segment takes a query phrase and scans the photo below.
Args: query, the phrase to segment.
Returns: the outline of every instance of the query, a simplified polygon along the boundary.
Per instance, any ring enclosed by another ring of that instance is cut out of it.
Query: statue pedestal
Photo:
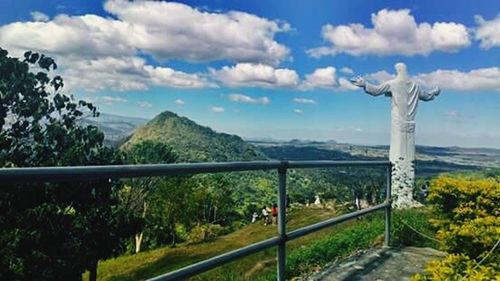
[[[392,183],[391,188],[392,192],[393,204],[392,202],[394,208],[406,208],[419,207],[423,205],[413,199],[413,192],[415,180],[415,176],[414,161],[407,160],[402,157],[395,161],[391,161],[393,165],[391,179]]]

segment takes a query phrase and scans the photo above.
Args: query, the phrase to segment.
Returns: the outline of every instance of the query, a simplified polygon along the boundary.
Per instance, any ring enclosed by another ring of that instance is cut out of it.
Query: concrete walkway
[[[369,252],[353,260],[333,265],[326,270],[313,276],[308,280],[321,281],[400,281],[409,280],[414,274],[422,272],[428,260],[441,258],[447,254],[431,248],[404,247],[406,248],[399,248],[381,249]]]

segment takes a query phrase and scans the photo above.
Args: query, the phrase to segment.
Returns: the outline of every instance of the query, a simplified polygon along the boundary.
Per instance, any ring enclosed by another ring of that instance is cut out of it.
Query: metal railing
[[[174,271],[155,277],[149,280],[178,280],[188,278],[235,260],[272,247],[277,246],[277,280],[281,281],[285,280],[285,269],[286,257],[285,250],[286,242],[337,224],[380,210],[385,210],[385,225],[384,246],[389,246],[390,242],[391,204],[390,196],[391,192],[391,163],[387,161],[253,161],[249,162],[198,163],[180,164],[128,165],[96,166],[59,167],[13,168],[0,169],[0,182],[4,183],[19,182],[48,182],[102,179],[111,179],[156,176],[166,176],[226,172],[250,171],[263,170],[277,170],[279,178],[278,193],[278,236],[249,245],[196,263]],[[285,219],[286,209],[286,177],[288,169],[327,168],[334,168],[336,167],[386,167],[386,182],[385,191],[386,199],[384,203],[329,219],[288,232],[286,232],[286,223]]]

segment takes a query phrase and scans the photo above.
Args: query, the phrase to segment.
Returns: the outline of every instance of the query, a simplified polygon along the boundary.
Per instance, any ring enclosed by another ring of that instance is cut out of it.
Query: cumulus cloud
[[[341,72],[345,74],[353,74],[354,72],[351,68],[347,67],[344,67],[340,69]]]
[[[381,70],[373,73],[370,73],[364,76],[365,79],[371,81],[379,83],[387,81],[395,78],[395,75],[390,73],[385,70]]]
[[[263,18],[248,13],[233,11],[225,13],[201,11],[184,4],[172,2],[148,1],[131,2],[126,0],[111,0],[106,2],[104,6],[105,10],[114,15],[122,22],[134,27],[134,33],[130,34],[133,45],[139,49],[147,52],[160,59],[182,59],[190,61],[207,61],[225,59],[236,61],[255,62],[261,62],[276,64],[289,56],[289,49],[273,39],[276,33],[287,32],[291,29],[289,24]]]
[[[39,21],[44,22],[49,21],[49,16],[41,12],[37,11],[34,11],[30,12],[30,16],[31,15],[33,20],[35,21]]]
[[[225,111],[226,110],[222,107],[216,106],[212,107],[211,106],[211,111],[217,113],[221,113]]]
[[[446,90],[465,91],[474,91],[489,90],[500,91],[500,67],[490,67],[486,68],[480,68],[467,71],[453,70],[446,70],[440,69],[426,73],[419,73],[412,78],[418,83],[428,88],[435,87],[439,87]],[[365,79],[376,83],[380,83],[394,78],[394,75],[384,70],[364,75]]]
[[[476,15],[475,18],[476,22],[479,26],[475,30],[475,39],[480,41],[480,48],[487,49],[500,46],[500,16],[497,16],[496,18],[489,21],[480,16]]]
[[[314,104],[318,103],[316,101],[312,99],[300,98],[295,98],[294,97],[293,102],[303,104]]]
[[[140,106],[138,107],[145,108],[150,108],[154,106],[150,103],[146,101],[141,101],[137,103]]]
[[[304,112],[300,109],[294,109],[293,112],[297,114],[301,114]]]
[[[117,91],[145,90],[152,86],[159,86],[179,88],[196,88],[211,87],[216,86],[197,74],[189,74],[166,67],[154,66],[146,64],[143,58],[135,57],[101,57],[103,58],[75,60],[69,65],[64,65],[63,70],[66,85],[71,89],[83,89],[89,91],[98,91],[106,89],[111,89]]]
[[[240,94],[230,94],[228,97],[230,101],[237,102],[251,104],[257,104],[266,105],[270,103],[270,99],[268,97],[254,98],[251,97],[246,95]]]
[[[305,75],[305,79],[301,85],[304,89],[323,88],[332,88],[338,85],[336,74],[336,68],[329,66],[331,67],[319,68],[313,72]]]
[[[357,56],[362,55],[404,55],[408,56],[421,55],[427,55],[434,51],[453,52],[457,51],[470,45],[469,35],[467,29],[464,25],[452,22],[418,23],[408,9],[394,10],[383,9],[372,15],[371,20],[374,28],[366,27],[359,23],[335,26],[330,24],[323,26],[322,31],[322,38],[331,45],[315,48],[308,50],[308,54],[313,57],[319,57],[327,55],[335,55],[340,53],[344,53]]]
[[[342,77],[338,79],[339,84],[339,88],[343,90],[350,90],[350,91],[354,90],[358,90],[359,88],[353,85],[348,79]]]
[[[175,104],[181,106],[185,105],[185,102],[184,101],[180,99],[176,99],[175,102]]]
[[[210,69],[211,76],[225,85],[231,87],[253,87],[276,88],[294,87],[298,85],[300,80],[298,75],[294,70],[283,68],[275,68],[269,65],[248,63],[239,63],[233,66],[225,66],[218,70],[214,69]]]
[[[63,77],[70,81],[82,82],[78,86],[91,91],[108,88],[121,91],[146,89],[151,85],[181,88],[197,88],[213,86],[197,74],[191,74],[165,67],[166,60],[173,59],[195,62],[201,62],[219,60],[240,61],[276,65],[290,57],[290,50],[284,45],[277,42],[274,37],[278,33],[288,32],[291,28],[287,23],[268,19],[242,12],[209,12],[196,9],[187,5],[173,2],[110,0],[104,3],[104,8],[111,16],[101,16],[90,14],[73,16],[61,14],[52,19],[40,12],[31,12],[35,21],[25,22],[15,22],[0,26],[0,44],[15,56],[21,56],[24,51],[31,50],[53,56],[61,67]],[[93,72],[81,73],[82,69],[89,70],[93,67],[109,66],[111,62],[120,64],[106,73],[101,73],[88,78]],[[146,63],[140,56],[149,55],[157,61],[152,64]],[[123,67],[122,63],[132,63],[131,67]]]
[[[423,73],[416,75],[415,79],[419,82],[428,87],[438,86],[443,89],[462,91],[494,90],[499,91],[500,89],[500,67],[491,67],[485,68],[474,69],[467,72],[456,70],[443,70],[439,69],[429,73]]]

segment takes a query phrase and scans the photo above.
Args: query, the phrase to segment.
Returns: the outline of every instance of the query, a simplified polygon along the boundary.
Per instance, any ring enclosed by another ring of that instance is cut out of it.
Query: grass
[[[276,227],[270,226],[264,226],[260,223],[256,223],[224,236],[219,237],[213,241],[204,243],[191,245],[181,244],[174,248],[166,247],[133,255],[128,255],[100,262],[98,269],[98,280],[122,281],[147,279],[199,261],[276,235]],[[352,221],[308,235],[299,239],[287,243],[287,273],[288,277],[299,275],[346,255],[358,249],[371,247],[382,242],[383,230],[383,216],[379,213],[358,221]],[[196,281],[215,280],[275,280],[276,261],[275,260],[276,250],[273,248],[247,257],[207,272],[191,279]],[[287,225],[288,230],[299,228],[337,215],[334,211],[324,209],[304,208],[291,211]],[[426,215],[419,211],[412,211],[404,213],[394,213],[394,229],[400,233],[394,233],[395,245],[407,244],[412,241],[402,239],[408,235],[402,233],[410,229],[400,226],[400,219],[404,220],[419,227],[425,227]],[[84,280],[89,277],[85,274]]]

